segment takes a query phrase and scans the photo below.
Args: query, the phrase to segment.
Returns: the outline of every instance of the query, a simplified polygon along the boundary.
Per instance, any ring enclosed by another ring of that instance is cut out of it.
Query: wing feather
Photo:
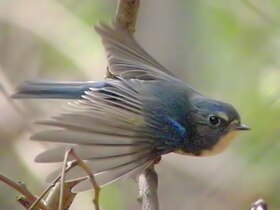
[[[148,145],[142,144],[144,145],[138,144],[140,145],[113,145],[115,146],[107,145],[97,145],[93,146],[85,145],[72,145],[71,147],[73,150],[79,157],[80,158],[84,160],[89,160],[100,159],[109,157],[110,158],[133,155],[144,151],[148,151],[150,145]],[[63,162],[64,158],[64,154],[66,150],[69,146],[60,146],[62,147],[54,148],[50,149],[43,152],[38,155],[35,160],[36,162],[45,163],[59,162]],[[75,160],[71,157],[69,157],[69,161]]]
[[[83,131],[73,130],[61,129],[59,130],[47,130],[36,133],[30,137],[32,141],[33,140],[40,141],[54,142],[58,142],[72,144],[77,144],[100,145],[137,145],[140,143],[146,143],[149,141],[142,138],[134,137],[135,138],[127,137],[121,134],[115,135],[113,135],[106,133],[101,134],[97,133],[92,133]]]
[[[105,172],[109,172],[115,170],[117,170],[124,167],[133,165],[134,166],[138,165],[140,163],[150,160],[150,157],[149,152],[145,151],[141,152],[135,153],[134,154],[115,157],[107,157],[89,160],[85,161],[85,162],[91,171],[94,175],[102,174]],[[87,175],[85,171],[80,167],[77,165],[70,169],[65,175],[65,180],[67,181],[71,181],[85,178]],[[47,178],[47,182],[50,182],[54,179],[61,173],[61,169],[59,169],[51,173]]]
[[[32,140],[64,143],[63,147],[48,150],[40,154],[36,157],[36,162],[63,162],[65,150],[68,146],[72,147],[79,157],[86,162],[93,174],[99,177],[100,185],[104,185],[115,181],[125,177],[133,176],[141,171],[150,164],[154,157],[155,140],[150,130],[146,125],[145,116],[143,110],[142,97],[148,97],[142,95],[141,88],[142,82],[131,79],[125,80],[121,78],[118,80],[108,80],[106,85],[99,88],[89,88],[82,96],[83,99],[71,103],[63,113],[48,120],[44,120],[37,122],[38,124],[56,127],[53,129],[40,131],[32,136]],[[75,166],[66,173],[66,181],[86,179],[87,175],[79,166]],[[61,173],[61,168],[51,174],[46,181],[51,181]],[[70,157],[69,161],[75,160]]]
[[[81,120],[79,124],[78,119],[74,119],[78,121],[68,121],[48,120],[40,121],[36,122],[37,124],[55,126],[55,127],[59,127],[71,130],[75,130],[87,132],[92,133],[110,135],[114,135],[122,137],[134,137],[135,135],[134,131],[130,131],[129,129],[123,128],[123,127],[108,123],[105,120],[106,126],[101,124],[92,125],[88,124],[82,124],[80,123],[87,122],[94,122],[98,123],[98,121],[96,120]],[[77,118],[79,119],[83,119],[78,115]],[[100,120],[99,123],[102,123],[102,120]],[[68,118],[63,118],[66,119]],[[74,118],[69,118],[72,119]]]
[[[110,71],[113,75],[117,76],[126,71],[135,70],[151,71],[156,73],[160,75],[166,75],[166,77],[172,76],[172,73],[165,68],[145,51],[135,40],[132,35],[125,30],[117,26],[110,27],[104,24],[100,24],[95,27],[96,32],[100,34],[102,41],[107,53],[107,57]]]
[[[121,179],[129,178],[131,177],[135,177],[142,173],[143,171],[153,163],[153,161],[144,161],[142,162],[141,162],[136,165],[132,164],[121,167],[115,170],[100,174],[96,175],[96,180],[100,187],[103,187]],[[76,193],[90,190],[94,190],[93,189],[92,185],[89,179],[87,179],[83,181],[73,187],[72,191]]]

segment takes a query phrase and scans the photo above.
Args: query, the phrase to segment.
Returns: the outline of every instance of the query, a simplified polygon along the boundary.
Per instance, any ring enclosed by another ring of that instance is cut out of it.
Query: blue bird
[[[104,81],[72,82],[57,82],[35,81],[26,82],[19,87],[13,98],[64,99],[74,100],[63,113],[50,119],[37,122],[39,124],[54,127],[34,134],[31,138],[36,141],[62,143],[59,147],[45,151],[36,157],[36,162],[63,162],[65,148],[70,145],[81,159],[85,161],[95,176],[99,185],[104,186],[117,180],[128,177],[134,177],[138,175],[162,155],[173,152],[185,155],[202,156],[214,155],[223,151],[231,142],[237,131],[250,129],[246,126],[241,124],[240,116],[232,105],[204,96],[182,81],[174,77],[172,73],[160,64],[143,49],[128,32],[115,25],[111,26],[100,24],[95,27],[96,32],[100,35],[107,54],[109,77]],[[84,180],[75,187],[73,191],[83,191],[91,189],[91,185],[84,172],[79,167],[75,167],[65,174],[67,180]],[[50,181],[59,174],[61,170],[57,170],[48,177]]]

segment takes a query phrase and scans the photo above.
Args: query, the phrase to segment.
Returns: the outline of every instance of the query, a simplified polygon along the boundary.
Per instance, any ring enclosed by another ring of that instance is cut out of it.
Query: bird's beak
[[[246,130],[250,130],[250,128],[248,126],[241,124],[237,125],[235,125],[234,128],[236,130],[242,130],[240,131]]]

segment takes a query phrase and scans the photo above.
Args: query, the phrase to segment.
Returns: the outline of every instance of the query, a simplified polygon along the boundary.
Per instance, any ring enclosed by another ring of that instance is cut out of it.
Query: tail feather
[[[96,82],[92,81],[84,82],[56,82],[36,81],[26,81],[17,88],[17,92],[11,97],[19,99],[20,98],[26,98],[49,99],[82,99],[81,95],[83,95],[85,90],[89,90],[89,88],[97,87],[101,87],[104,86],[104,82]]]

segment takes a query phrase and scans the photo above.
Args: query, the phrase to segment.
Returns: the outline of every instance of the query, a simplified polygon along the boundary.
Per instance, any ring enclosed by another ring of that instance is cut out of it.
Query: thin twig
[[[25,197],[25,200],[31,203],[35,201],[37,199],[36,196],[31,193],[26,187],[23,183],[19,182],[15,182],[6,176],[1,173],[0,174],[0,181],[4,182],[6,184],[17,191]],[[40,199],[37,203],[38,204],[37,207],[42,209],[44,210],[48,210],[47,206],[42,203]],[[35,207],[34,205],[33,207]]]
[[[95,192],[93,203],[94,201],[95,209],[98,210],[99,210],[99,200],[100,188],[94,176],[89,168],[79,157],[73,150],[70,150],[70,151],[69,155],[73,156],[77,162],[80,167],[86,172],[89,177],[90,181],[92,183],[94,190],[94,194]]]
[[[68,182],[64,183],[65,181],[65,173],[75,166],[79,166],[85,171],[89,178],[93,186],[95,194],[93,202],[94,202],[95,208],[96,210],[100,210],[99,204],[99,200],[100,188],[97,183],[94,176],[91,171],[85,163],[78,156],[74,151],[72,148],[68,148],[65,153],[63,165],[62,172],[52,183],[43,193],[40,197],[40,199],[52,188],[54,189],[53,190],[49,195],[46,201],[47,205],[52,209],[57,209],[61,210],[68,209],[68,208],[72,202],[75,196],[75,194],[71,192],[72,187],[74,186],[81,181],[85,180],[86,179],[82,179],[75,181]],[[67,161],[70,156],[71,156],[76,160],[69,162],[67,165]],[[55,187],[54,186],[60,181],[60,185],[59,185]],[[65,196],[66,192],[68,194]]]
[[[67,148],[66,152],[65,152],[63,164],[61,175],[60,189],[59,202],[59,208],[57,209],[62,210],[63,210],[63,206],[64,192],[65,175],[66,171],[68,158],[70,153],[72,150],[72,148]]]

